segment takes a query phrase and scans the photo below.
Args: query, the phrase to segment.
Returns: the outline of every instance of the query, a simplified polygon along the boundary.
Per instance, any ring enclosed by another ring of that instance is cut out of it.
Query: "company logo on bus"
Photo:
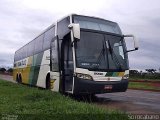
[[[94,75],[103,75],[103,73],[95,72]]]
[[[15,64],[15,67],[19,67],[27,65],[26,64],[26,60],[22,60],[16,63],[18,64]]]

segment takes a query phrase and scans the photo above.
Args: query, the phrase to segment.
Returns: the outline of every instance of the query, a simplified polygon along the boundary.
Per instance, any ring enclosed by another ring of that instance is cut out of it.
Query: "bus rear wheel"
[[[19,78],[19,83],[22,83],[22,77],[20,73]]]
[[[19,83],[19,75],[17,73],[16,78],[16,82]]]
[[[17,83],[22,83],[22,79],[21,74],[18,75],[17,73],[16,79]]]

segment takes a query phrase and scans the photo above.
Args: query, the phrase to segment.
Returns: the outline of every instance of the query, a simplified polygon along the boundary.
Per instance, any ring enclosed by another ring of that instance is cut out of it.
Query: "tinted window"
[[[19,56],[18,52],[20,51],[16,51],[15,56],[15,61],[18,61],[19,60]]]
[[[27,50],[26,51],[26,46],[24,46],[21,50],[21,59],[22,59],[26,58],[26,54]]]
[[[22,59],[23,55],[22,54],[23,50],[22,47],[19,51],[19,60]]]
[[[28,56],[29,56],[33,55],[34,47],[35,40],[33,41],[31,41],[28,45],[28,49],[27,47],[28,51],[27,49]]]
[[[21,48],[18,53],[18,60],[22,59],[21,58]]]
[[[18,51],[16,51],[15,57],[15,61],[19,60],[18,59]]]
[[[18,60],[20,60],[20,50],[19,52],[18,50],[17,55]]]
[[[80,42],[77,42],[76,56],[77,58],[77,67],[88,68],[96,68],[98,67],[99,69],[103,69],[107,68],[106,63],[107,60],[106,59],[104,51],[104,46],[103,42],[104,40],[104,36],[102,34],[96,33],[85,32],[81,32],[81,38]]]
[[[117,36],[106,35],[105,37],[106,41],[107,39],[109,44],[110,44],[111,50],[113,52],[109,52],[109,65],[110,69],[113,69],[117,67],[118,66],[122,67],[123,68],[128,69],[127,58],[124,53],[125,47],[122,41],[121,42],[122,38]]]
[[[17,61],[17,52],[15,52],[14,59],[14,61]]]
[[[23,57],[23,48],[21,48],[20,53],[20,59],[24,58]]]
[[[71,44],[70,37],[69,37],[65,39],[63,48],[61,49],[64,49],[64,68],[73,68],[73,55],[72,57],[73,53],[72,55],[72,49]]]
[[[51,61],[52,65],[51,69],[52,67],[52,71],[56,72],[54,71],[59,71],[58,58],[57,44],[57,40],[54,40],[51,44],[51,59],[52,63]]]
[[[22,60],[25,56],[24,51],[25,53],[24,48],[24,46],[21,50],[21,58]]]
[[[64,19],[59,22],[58,23],[57,33],[60,39],[64,39],[62,38],[70,31],[68,27],[69,23],[70,23],[69,18],[70,17],[68,17]]]
[[[128,59],[126,55],[124,55],[124,45],[122,40],[122,36],[113,36],[109,34],[104,35],[104,34],[99,33],[85,32],[81,31],[81,39],[78,43],[77,41],[76,57],[77,63],[77,67],[86,68],[92,70],[113,70],[122,71],[128,69],[127,59],[128,61]]]
[[[27,56],[27,46],[24,46],[24,58],[28,57]]]
[[[79,23],[81,28],[91,29],[96,30],[108,32],[112,33],[121,34],[122,34],[120,29],[117,23],[116,23],[109,21],[101,19],[89,17],[81,16],[74,16],[74,21],[75,23]]]
[[[35,45],[34,54],[38,53],[42,51],[42,46],[43,48],[42,44],[43,46],[43,34],[41,35],[35,39]]]
[[[44,37],[43,50],[49,49],[50,48],[51,40],[54,38],[55,34],[55,27],[53,27],[46,32],[45,33]]]

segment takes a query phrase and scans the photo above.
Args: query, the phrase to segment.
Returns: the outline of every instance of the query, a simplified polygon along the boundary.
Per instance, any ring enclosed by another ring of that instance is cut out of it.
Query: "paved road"
[[[0,79],[7,80],[7,81],[16,82],[14,81],[13,80],[13,76],[8,75],[4,75],[0,74]]]
[[[121,110],[128,113],[137,114],[160,114],[160,92],[143,91],[141,90],[127,90],[126,92],[120,93],[110,93],[97,95],[99,99],[98,103],[95,103],[103,107],[116,109]]]

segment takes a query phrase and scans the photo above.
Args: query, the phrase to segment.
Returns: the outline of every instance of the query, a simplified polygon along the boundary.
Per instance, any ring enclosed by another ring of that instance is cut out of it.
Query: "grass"
[[[160,81],[160,79],[147,78],[143,78],[135,77],[130,77],[129,80],[136,80],[149,81]]]
[[[145,82],[129,82],[129,86],[127,87],[132,88],[140,89],[153,90],[160,90],[160,88],[155,86],[151,85],[151,83]]]
[[[62,95],[58,93],[52,92],[48,90],[42,90],[24,85],[16,84],[9,82],[1,80],[0,81],[0,116],[1,114],[0,118],[5,119],[6,117],[12,119],[21,120],[36,120],[34,119],[41,120],[68,120],[66,119],[73,120],[109,120],[126,120],[128,119],[127,115],[121,112],[116,111],[107,109],[103,109],[92,104],[93,103],[90,104],[86,102],[79,102],[72,99],[68,97]]]

